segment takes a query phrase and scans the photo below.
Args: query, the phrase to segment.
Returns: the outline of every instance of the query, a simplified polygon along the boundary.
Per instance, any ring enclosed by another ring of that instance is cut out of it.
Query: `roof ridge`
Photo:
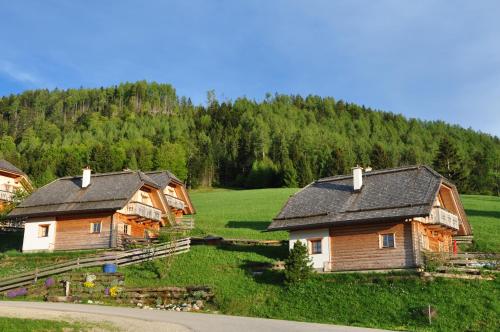
[[[94,173],[93,172],[92,177],[98,177],[115,175],[124,174],[133,174],[142,171],[136,170],[129,170],[125,171],[120,171],[101,173]],[[68,179],[82,178],[82,175],[76,175],[72,176],[67,176],[59,178],[59,179],[63,180]]]
[[[368,176],[393,173],[422,168],[420,167],[425,167],[426,169],[430,169],[428,166],[424,165],[412,165],[410,166],[403,166],[391,168],[377,170],[373,170],[368,172],[364,172],[362,176]],[[314,182],[325,182],[334,181],[352,178],[354,176],[351,174],[349,175],[337,175],[318,179]],[[433,171],[433,174],[440,174],[434,171]]]

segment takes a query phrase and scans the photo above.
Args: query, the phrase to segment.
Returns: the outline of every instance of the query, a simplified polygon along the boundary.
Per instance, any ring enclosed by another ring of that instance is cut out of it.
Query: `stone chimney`
[[[357,166],[352,168],[353,172],[353,185],[354,191],[360,191],[363,185],[363,181],[362,176],[363,168],[359,166]]]
[[[90,185],[91,179],[91,170],[89,166],[88,166],[83,169],[82,182],[82,188],[86,188]]]

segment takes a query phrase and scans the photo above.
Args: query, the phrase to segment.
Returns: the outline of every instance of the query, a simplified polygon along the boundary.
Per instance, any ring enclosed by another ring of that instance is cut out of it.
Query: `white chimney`
[[[83,169],[82,182],[82,188],[86,188],[90,185],[91,177],[91,170],[88,166]]]
[[[362,183],[362,167],[357,166],[353,168],[352,167],[353,173],[353,183],[354,191],[357,191],[361,190],[363,184]]]

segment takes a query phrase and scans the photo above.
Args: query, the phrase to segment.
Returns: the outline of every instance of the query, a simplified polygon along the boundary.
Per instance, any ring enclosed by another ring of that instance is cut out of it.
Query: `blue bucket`
[[[103,272],[106,273],[116,273],[117,271],[117,265],[113,264],[104,264],[103,267]]]

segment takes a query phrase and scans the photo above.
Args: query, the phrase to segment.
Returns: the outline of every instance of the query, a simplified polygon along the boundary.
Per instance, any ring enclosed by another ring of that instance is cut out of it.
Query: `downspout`
[[[114,212],[111,216],[110,229],[110,248],[114,248],[117,246],[116,239],[116,235],[114,221],[114,214],[115,216]]]

